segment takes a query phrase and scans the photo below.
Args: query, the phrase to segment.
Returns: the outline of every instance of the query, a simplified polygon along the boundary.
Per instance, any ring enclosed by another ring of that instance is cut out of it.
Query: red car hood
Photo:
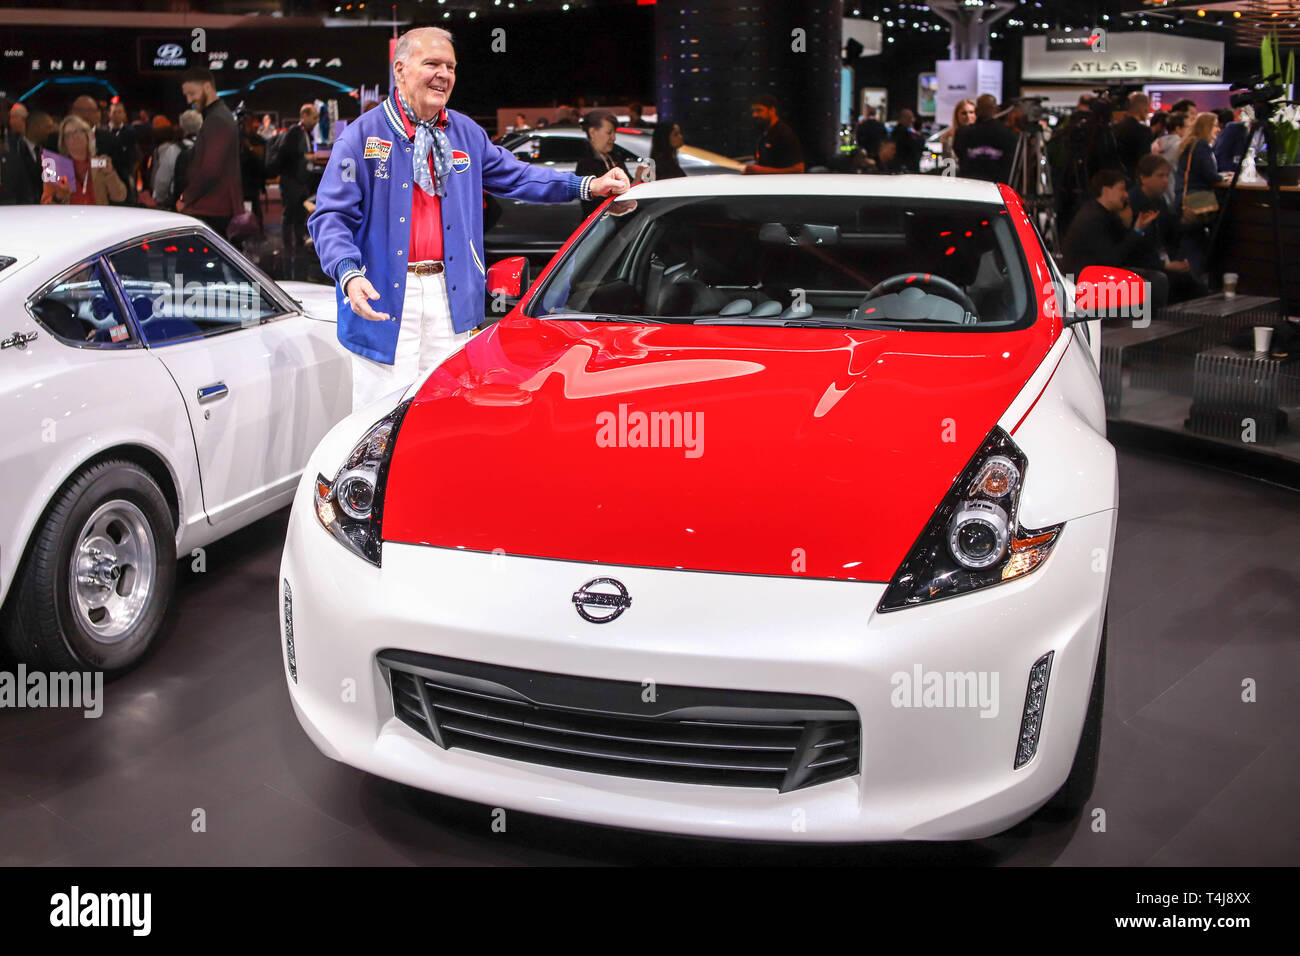
[[[510,318],[476,337],[425,381],[401,425],[388,477],[383,519],[385,540],[586,562],[757,574],[886,581],[891,578],[954,479],[1045,356],[1056,333],[1043,321],[1020,333],[888,332],[793,328],[618,324]]]

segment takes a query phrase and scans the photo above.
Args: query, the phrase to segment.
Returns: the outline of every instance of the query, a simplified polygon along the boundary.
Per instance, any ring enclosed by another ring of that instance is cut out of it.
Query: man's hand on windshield
[[[387,313],[377,312],[369,305],[369,301],[379,299],[379,294],[365,276],[356,276],[349,280],[345,291],[351,308],[354,313],[369,321],[387,321],[391,316]]]
[[[601,197],[622,195],[629,187],[629,181],[622,169],[615,167],[600,177],[594,180],[591,185],[591,195]]]

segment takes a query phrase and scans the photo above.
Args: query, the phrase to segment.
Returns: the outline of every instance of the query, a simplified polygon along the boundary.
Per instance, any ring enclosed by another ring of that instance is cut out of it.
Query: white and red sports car
[[[1089,794],[1099,741],[1107,590],[1117,511],[1116,466],[1087,325],[1062,312],[1075,290],[1055,269],[1014,192],[990,184],[925,177],[811,176],[677,179],[637,187],[590,217],[507,316],[408,390],[347,418],[317,447],[297,492],[282,563],[281,620],[287,683],[300,724],[324,754],[388,779],[488,804],[609,825],[722,837],[837,841],[976,838],[1010,827],[1053,798],[1073,807]],[[521,295],[517,261],[490,269],[490,289]]]

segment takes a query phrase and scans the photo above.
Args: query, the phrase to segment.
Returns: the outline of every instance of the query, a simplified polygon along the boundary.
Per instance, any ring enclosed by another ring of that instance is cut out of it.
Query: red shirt
[[[411,232],[408,262],[439,261],[443,259],[443,225],[441,217],[441,199],[436,195],[430,195],[413,182],[414,195],[412,203]],[[415,128],[398,102],[397,111],[401,118],[408,138],[414,141]],[[440,113],[437,125],[446,128],[446,114],[445,109]],[[433,159],[431,153],[428,160],[431,175],[433,175]]]
[[[91,165],[90,160],[74,160],[74,176],[75,182],[71,185],[73,190],[69,202],[73,204],[87,204],[92,205],[96,204],[93,186],[90,180]]]

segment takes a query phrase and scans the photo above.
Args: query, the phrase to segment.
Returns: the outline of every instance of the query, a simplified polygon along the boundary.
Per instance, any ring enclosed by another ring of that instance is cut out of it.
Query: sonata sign
[[[239,58],[231,59],[227,52],[215,52],[210,55],[209,68],[215,72],[227,68],[227,62],[232,70],[298,69],[303,68],[313,69],[322,64],[326,68],[342,68],[343,64],[341,58],[307,57],[297,58],[293,57],[281,59],[269,58],[259,58],[255,61],[248,58]]]
[[[1035,81],[1104,80],[1213,82],[1223,80],[1224,45],[1220,42],[1187,37],[1163,36],[1152,33],[1112,33],[1104,37],[1105,51],[1097,53],[1085,45],[1053,49],[1048,35],[1023,37],[1022,79]],[[1080,41],[1087,38],[1080,32]]]
[[[244,55],[231,52],[227,49],[194,49],[192,37],[184,34],[141,36],[138,54],[141,72],[176,73],[194,65],[206,66],[215,73],[221,71],[254,71],[258,72],[312,70],[321,67],[328,69],[343,69],[343,60],[336,56],[328,57],[322,56]]]

